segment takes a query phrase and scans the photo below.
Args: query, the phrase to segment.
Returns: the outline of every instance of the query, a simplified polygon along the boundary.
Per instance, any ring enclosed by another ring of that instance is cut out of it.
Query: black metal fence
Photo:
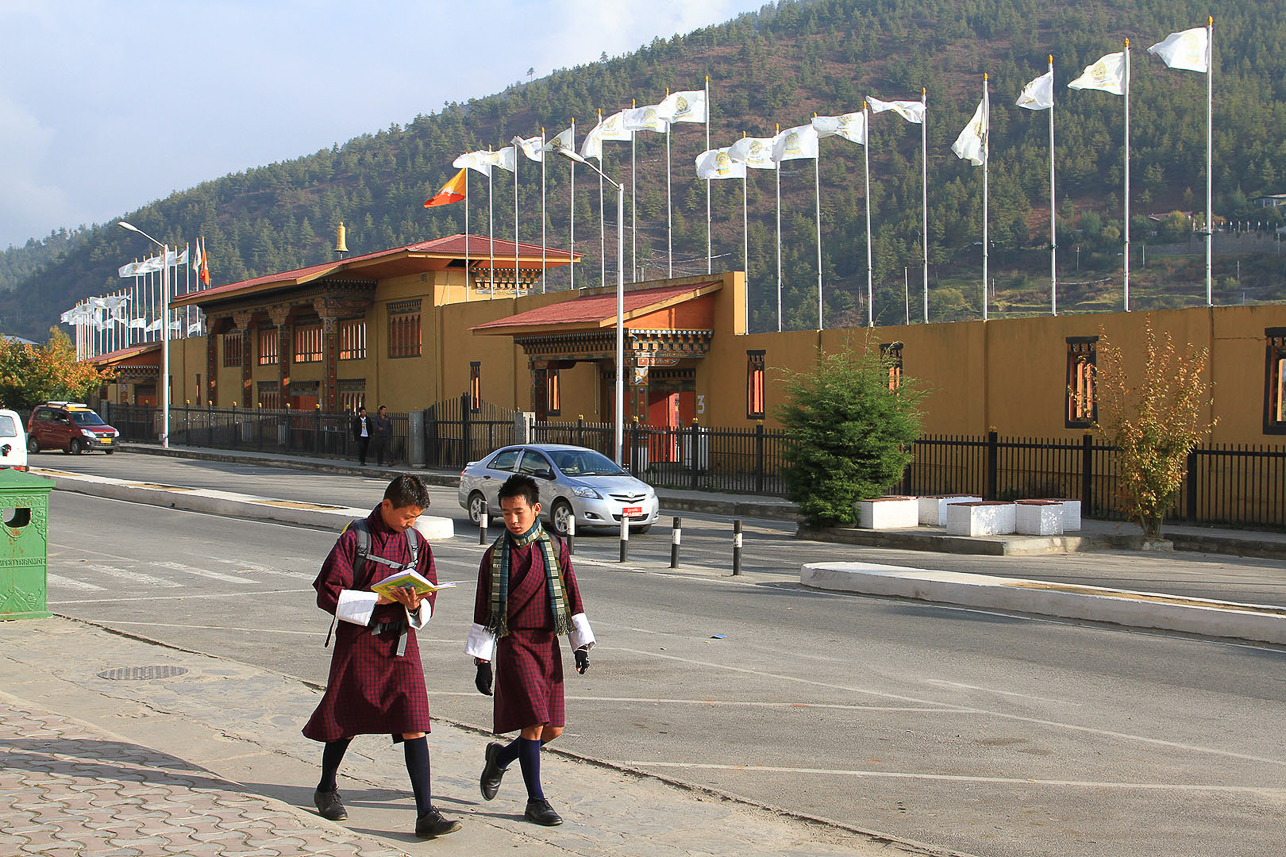
[[[351,432],[352,415],[287,409],[198,407],[185,406],[171,407],[169,415],[169,438],[172,445],[226,449],[242,449],[289,454],[357,458],[357,443]],[[121,439],[126,441],[159,442],[162,410],[158,407],[107,403],[106,421],[121,432]],[[391,464],[405,464],[408,459],[408,417],[404,414],[388,414],[394,430],[385,459]]]
[[[912,495],[971,493],[988,499],[1079,498],[1085,517],[1122,519],[1117,493],[1118,451],[1087,434],[1078,439],[1001,438],[995,431],[985,436],[925,435],[913,443],[914,459],[895,491]],[[633,422],[624,432],[626,467],[657,487],[785,496],[785,455],[790,443],[783,430],[757,425],[751,428],[653,427]],[[1189,454],[1185,479],[1168,518],[1175,521],[1286,530],[1286,448],[1240,445],[1200,447]],[[441,401],[423,411],[424,465],[457,468],[503,446],[519,442],[566,443],[592,448],[612,457],[615,427],[610,423],[580,421],[529,423],[523,413],[465,397]],[[357,457],[350,427],[351,415],[285,410],[177,407],[170,410],[170,440],[177,445],[270,451],[288,454]],[[160,408],[108,403],[106,420],[122,432],[122,440],[152,442],[159,440]],[[392,463],[407,464],[410,420],[407,414],[393,414]]]

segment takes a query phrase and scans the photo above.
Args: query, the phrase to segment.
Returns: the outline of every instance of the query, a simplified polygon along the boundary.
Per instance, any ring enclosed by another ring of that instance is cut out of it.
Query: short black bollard
[[[736,519],[733,524],[733,565],[732,574],[736,576],[741,574],[741,560],[743,536],[742,533],[742,520]]]
[[[569,555],[574,555],[574,542],[576,525],[574,511],[568,518],[567,523],[568,531],[566,541]]]
[[[621,520],[620,545],[620,557],[619,561],[623,563],[627,561],[629,536],[629,520],[628,516],[623,514]]]
[[[677,568],[679,559],[679,549],[681,542],[682,521],[681,517],[673,517],[671,548],[670,568]]]
[[[479,518],[479,545],[483,545],[487,544],[488,536],[488,511],[487,506],[483,503]]]

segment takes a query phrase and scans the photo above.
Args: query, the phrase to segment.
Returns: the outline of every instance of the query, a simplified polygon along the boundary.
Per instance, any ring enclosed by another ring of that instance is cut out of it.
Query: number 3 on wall
[[[698,394],[697,399],[697,404],[696,413],[702,416],[705,412],[705,394]]]

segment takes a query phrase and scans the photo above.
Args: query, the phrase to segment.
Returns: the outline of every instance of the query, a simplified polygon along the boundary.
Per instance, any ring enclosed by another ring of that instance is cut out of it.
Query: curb
[[[1087,586],[1042,581],[864,563],[809,563],[801,567],[800,583],[807,588],[893,597],[1116,624],[1128,627],[1152,629],[1286,645],[1286,608]]]
[[[100,497],[224,516],[317,527],[338,532],[354,520],[367,517],[369,510],[356,508],[258,497],[230,492],[180,487],[138,482],[131,482],[88,475],[34,468],[30,471],[54,480],[56,489]],[[421,516],[414,526],[430,541],[448,540],[454,537],[454,521],[448,517]]]
[[[1141,535],[1119,534],[1092,534],[1076,536],[989,536],[971,537],[947,535],[935,531],[919,530],[898,531],[851,528],[810,528],[801,525],[796,534],[797,538],[817,541],[883,548],[969,555],[1000,556],[1023,556],[1073,553],[1113,549],[1124,550],[1141,550],[1143,542]]]

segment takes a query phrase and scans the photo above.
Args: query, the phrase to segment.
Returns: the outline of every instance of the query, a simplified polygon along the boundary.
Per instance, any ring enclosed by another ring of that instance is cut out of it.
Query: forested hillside
[[[949,148],[981,98],[984,71],[991,77],[990,238],[995,311],[1036,311],[1048,297],[1048,115],[1012,106],[1025,83],[1046,71],[1048,54],[1055,58],[1061,306],[1069,310],[1119,308],[1123,98],[1065,87],[1087,65],[1131,40],[1131,232],[1136,244],[1184,239],[1192,225],[1180,216],[1159,229],[1146,215],[1205,210],[1205,75],[1169,69],[1145,50],[1168,34],[1215,20],[1215,212],[1227,220],[1281,221],[1250,203],[1255,194],[1286,191],[1286,23],[1279,0],[1132,0],[1126,2],[1011,0],[799,0],[651,45],[633,54],[551,74],[490,97],[455,105],[311,155],[215,179],[123,216],[161,239],[180,244],[205,235],[215,284],[327,260],[341,219],[352,252],[366,252],[463,231],[463,203],[426,210],[421,205],[453,174],[452,159],[470,149],[506,146],[514,135],[556,134],[575,119],[578,145],[598,114],[659,101],[667,90],[700,89],[710,77],[713,147],[806,122],[812,117],[860,110],[863,98],[916,99],[927,88],[929,246],[933,321],[975,316],[981,300],[981,170],[955,158]],[[121,287],[114,270],[141,251],[110,224],[0,253],[0,329],[38,339],[77,299]],[[870,157],[876,315],[885,324],[902,321],[905,267],[915,308],[921,267],[920,128],[885,112],[872,118]],[[866,260],[862,147],[830,137],[821,142],[820,187],[827,326],[865,318]],[[781,174],[786,329],[816,327],[816,256],[812,162],[791,161]],[[675,275],[706,270],[705,186],[694,178],[693,158],[706,147],[703,126],[686,124],[672,130]],[[750,171],[751,325],[756,330],[776,329],[775,191],[772,171]],[[649,277],[666,275],[665,134],[638,133],[638,262]],[[1137,263],[1137,308],[1204,301],[1203,258],[1148,254],[1146,267]],[[715,270],[742,267],[741,181],[712,182]],[[587,169],[576,169],[576,249],[587,254],[575,285],[600,283],[598,184]],[[1260,298],[1286,296],[1280,258],[1245,259],[1237,284],[1230,281],[1232,260],[1218,259],[1216,302],[1234,302],[1249,280]],[[569,164],[547,164],[548,242],[568,246]],[[520,163],[521,239],[540,241],[540,165]],[[493,193],[497,237],[513,236],[513,176],[497,170]],[[475,173],[470,178],[470,231],[486,234],[487,180]],[[607,142],[605,171],[630,183],[630,144]],[[614,214],[608,197],[608,282],[614,282]],[[551,287],[567,288],[567,273],[558,273]]]

